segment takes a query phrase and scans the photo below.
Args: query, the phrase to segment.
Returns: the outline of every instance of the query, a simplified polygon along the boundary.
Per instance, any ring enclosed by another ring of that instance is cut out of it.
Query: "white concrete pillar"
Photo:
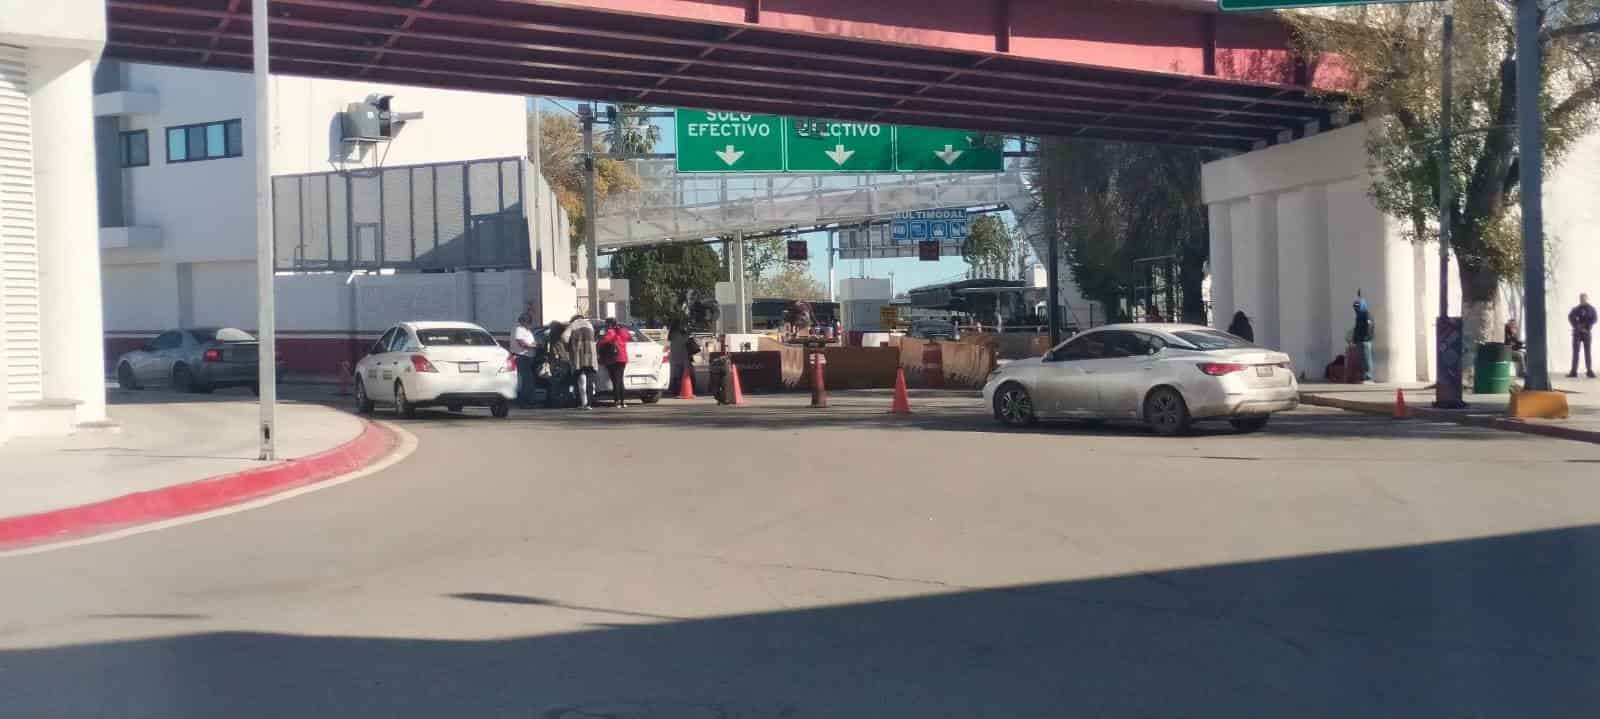
[[[1232,297],[1234,310],[1242,310],[1252,318],[1257,343],[1276,348],[1280,341],[1278,314],[1277,210],[1275,194],[1252,195],[1248,200],[1232,203],[1229,208],[1232,243],[1233,284]],[[1218,319],[1225,325],[1232,317]]]
[[[105,382],[97,198],[91,56],[80,50],[35,49],[29,54],[34,91],[31,100],[41,299],[41,350],[44,370],[43,385],[45,399],[78,400],[76,419],[79,423],[105,420]]]
[[[1327,276],[1326,203],[1321,185],[1312,185],[1279,195],[1277,211],[1277,260],[1279,349],[1291,355],[1297,367],[1315,375],[1309,368],[1320,368],[1333,356],[1327,341]]]
[[[1226,328],[1235,310],[1233,294],[1232,239],[1229,206],[1228,202],[1215,202],[1207,206],[1210,244],[1208,263],[1211,277],[1210,288],[1210,298],[1213,327]]]
[[[1415,310],[1420,294],[1415,278],[1414,246],[1403,233],[1397,221],[1386,217],[1379,250],[1382,259],[1382,291],[1373,316],[1387,325],[1387,331],[1381,326],[1374,347],[1379,372],[1374,375],[1378,381],[1411,383],[1417,381],[1417,338],[1419,331]]]

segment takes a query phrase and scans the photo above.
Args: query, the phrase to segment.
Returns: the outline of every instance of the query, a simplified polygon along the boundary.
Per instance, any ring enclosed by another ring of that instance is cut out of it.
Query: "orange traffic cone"
[[[738,369],[736,364],[731,361],[729,363],[729,374],[731,399],[728,404],[734,406],[745,406],[746,404],[742,390]]]
[[[696,399],[693,388],[693,375],[691,365],[686,364],[680,382],[680,390],[676,398],[681,400]]]
[[[1405,419],[1409,417],[1409,410],[1404,397],[1403,390],[1397,387],[1396,392],[1396,398],[1393,413],[1393,419]]]
[[[892,414],[905,415],[911,414],[909,403],[908,393],[904,369],[903,367],[897,369],[893,402],[890,410]]]

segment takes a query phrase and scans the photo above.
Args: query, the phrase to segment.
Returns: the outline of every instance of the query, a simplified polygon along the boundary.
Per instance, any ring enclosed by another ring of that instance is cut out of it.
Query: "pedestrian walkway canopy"
[[[640,179],[641,188],[609,197],[596,226],[597,245],[603,249],[702,239],[742,232],[751,233],[785,228],[854,223],[886,218],[897,212],[934,208],[967,208],[991,206],[1020,206],[1032,203],[1023,179],[1020,158],[1009,158],[1005,173],[819,174],[678,174],[672,160],[636,160],[629,163]]]
[[[1300,134],[1311,124],[1330,124],[1329,107],[1312,95],[1313,89],[1338,89],[1341,76],[1337,63],[1298,60],[1290,48],[1289,31],[1273,15],[1223,15],[1207,0],[683,0],[271,0],[272,72],[629,103],[799,115],[1018,133],[1166,143],[1243,151]],[[251,68],[250,3],[242,0],[109,0],[107,55],[139,61],[242,70]]]

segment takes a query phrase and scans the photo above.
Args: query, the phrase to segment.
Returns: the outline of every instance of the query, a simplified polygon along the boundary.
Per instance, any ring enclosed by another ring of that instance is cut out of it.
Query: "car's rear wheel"
[[[493,417],[502,419],[508,417],[510,412],[510,401],[501,400],[494,403],[490,406],[490,410]]]
[[[1230,420],[1230,424],[1238,431],[1242,433],[1252,433],[1260,431],[1268,425],[1270,418],[1269,414],[1259,416],[1243,417]]]
[[[357,412],[361,414],[371,414],[374,410],[374,403],[368,395],[365,389],[363,381],[358,377],[355,383],[354,393]]]
[[[395,398],[395,407],[397,414],[404,418],[410,419],[416,417],[416,408],[409,401],[404,388],[403,383],[397,381],[394,388]]]
[[[660,392],[651,391],[643,393],[640,398],[643,404],[654,404],[660,401],[661,396]]]
[[[1031,425],[1037,422],[1037,416],[1030,396],[1026,389],[1019,384],[1011,383],[1003,386],[996,391],[994,401],[994,415],[997,420],[1009,426],[1018,427]]]
[[[1158,387],[1148,394],[1144,403],[1144,419],[1148,426],[1158,434],[1165,436],[1175,436],[1185,434],[1190,430],[1192,419],[1182,396],[1177,390],[1169,387]]]
[[[121,389],[128,390],[137,390],[142,388],[138,384],[135,376],[131,367],[128,363],[121,363],[118,368],[117,373],[118,382]]]
[[[176,390],[191,393],[208,393],[211,389],[197,380],[187,365],[179,364],[173,368],[172,385]]]

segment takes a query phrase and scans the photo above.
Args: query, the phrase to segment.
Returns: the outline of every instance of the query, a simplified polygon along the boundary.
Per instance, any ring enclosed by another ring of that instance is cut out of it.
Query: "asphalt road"
[[[916,397],[914,417],[888,417],[883,393],[835,395],[833,409],[809,410],[797,396],[732,410],[703,402],[587,412],[522,412],[505,421],[438,413],[400,425],[420,440],[416,454],[387,471],[261,508],[98,544],[0,559],[0,717],[536,717],[542,719],[1125,716],[1466,717],[1592,716],[1600,686],[1600,447],[1472,428],[1308,410],[1278,417],[1265,433],[1241,437],[1219,429],[1171,441],[1125,427],[1000,430],[969,397]]]

